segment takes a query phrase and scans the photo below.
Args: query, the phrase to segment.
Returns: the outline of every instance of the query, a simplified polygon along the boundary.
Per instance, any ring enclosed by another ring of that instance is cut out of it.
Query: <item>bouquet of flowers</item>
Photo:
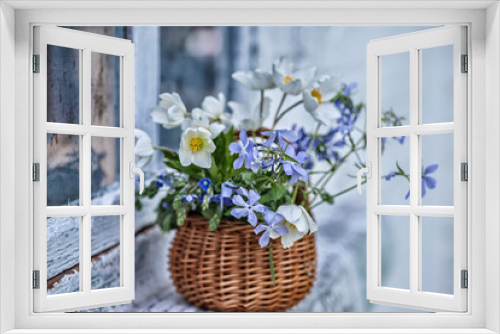
[[[136,164],[145,166],[155,149],[163,153],[167,169],[145,188],[144,195],[150,198],[161,194],[162,198],[157,210],[157,224],[167,231],[183,225],[188,214],[192,212],[203,215],[208,221],[207,228],[213,231],[218,228],[220,220],[245,220],[252,226],[261,248],[270,245],[271,241],[280,242],[285,249],[292,247],[297,240],[318,230],[318,226],[312,217],[311,210],[322,203],[333,204],[336,198],[354,189],[356,185],[334,193],[327,191],[326,186],[342,165],[353,160],[357,169],[366,166],[361,153],[366,149],[366,131],[358,124],[365,107],[363,103],[354,103],[352,97],[357,83],[339,84],[330,76],[317,76],[316,69],[311,67],[296,71],[289,57],[282,57],[273,63],[271,70],[239,71],[231,75],[235,80],[260,98],[248,104],[231,101],[227,103],[223,94],[206,97],[200,107],[188,112],[178,93],[161,93],[159,105],[151,112],[152,120],[167,129],[182,127],[179,149],[174,150],[164,147],[154,147],[146,133],[136,129]],[[296,125],[288,129],[279,128],[280,122],[295,108],[300,108],[309,115],[315,127],[311,133]],[[388,126],[399,126],[403,119],[390,110],[383,113],[382,122]],[[426,167],[422,182],[429,188],[436,187],[436,180],[428,175],[437,169],[437,164]],[[274,113],[270,112],[271,100],[267,93],[272,89],[280,89],[281,98]],[[395,171],[383,176],[387,180],[397,177],[410,177],[396,162]],[[136,204],[140,210],[141,204],[139,197]],[[404,137],[395,139],[404,144]],[[265,129],[262,124],[270,124]]]

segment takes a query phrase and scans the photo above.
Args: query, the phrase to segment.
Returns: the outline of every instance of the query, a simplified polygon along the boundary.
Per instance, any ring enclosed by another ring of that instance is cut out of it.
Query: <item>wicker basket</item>
[[[269,252],[267,247],[261,249],[258,243],[259,236],[255,235],[252,226],[245,222],[222,221],[217,230],[213,232],[208,231],[208,221],[201,216],[193,215],[187,218],[185,224],[178,229],[169,256],[172,279],[177,290],[186,300],[199,307],[216,311],[229,312],[279,312],[288,309],[300,302],[310,290],[314,282],[316,270],[316,256],[314,235],[308,235],[295,242],[292,248],[284,250],[279,241],[273,241],[273,259],[275,270],[276,286],[273,286],[269,265]]]

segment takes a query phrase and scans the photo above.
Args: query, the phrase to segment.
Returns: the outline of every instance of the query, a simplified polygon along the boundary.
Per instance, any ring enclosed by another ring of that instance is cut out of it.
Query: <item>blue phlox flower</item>
[[[273,143],[277,142],[282,149],[283,149],[288,145],[290,145],[298,140],[298,135],[296,131],[288,130],[275,130],[274,132],[270,131],[265,131],[261,133],[264,136],[269,136],[269,137],[264,144],[266,147],[270,147]]]
[[[220,194],[216,194],[211,200],[212,201],[210,202],[221,203],[221,207],[222,205],[229,206],[233,206],[233,203],[231,199],[227,197],[224,197]]]
[[[306,170],[302,166],[306,160],[307,156],[306,152],[302,151],[295,155],[290,157],[298,162],[286,161],[284,163],[284,168],[285,174],[291,176],[290,184],[295,184],[300,178],[304,181],[309,181],[309,176]]]
[[[438,164],[428,165],[423,171],[422,174],[422,197],[426,196],[427,190],[426,188],[433,189],[435,188],[437,184],[437,180],[433,177],[427,175],[433,173],[438,169]],[[410,192],[409,190],[405,197],[405,201],[409,198]]]
[[[163,209],[167,210],[169,208],[169,204],[165,202],[163,202],[162,205]]]
[[[198,186],[204,191],[202,192],[206,192],[211,185],[212,185],[212,181],[208,178],[205,177],[200,180],[199,179]]]
[[[264,215],[264,219],[265,223],[261,224],[256,227],[254,231],[257,235],[262,232],[265,232],[261,236],[259,240],[259,244],[262,248],[268,245],[270,238],[275,238],[286,235],[288,231],[286,227],[282,225],[278,225],[285,219],[282,215],[269,210]]]
[[[239,169],[245,164],[245,168],[250,169],[254,156],[254,150],[255,144],[249,139],[245,130],[241,130],[239,136],[241,142],[234,142],[229,145],[229,150],[234,154],[239,154],[239,157],[234,161],[233,166],[234,170]]]
[[[232,184],[231,182],[227,181],[223,183],[221,187],[221,196],[227,198],[231,197],[238,187]]]
[[[156,185],[158,188],[162,188],[164,184],[162,180],[161,179],[157,179],[156,181]]]
[[[358,84],[355,82],[353,82],[348,85],[344,83],[342,83],[342,91],[343,95],[350,95],[351,91],[357,88]]]
[[[396,171],[395,173],[394,171],[389,173],[385,176],[385,180],[389,181],[390,179],[396,176]]]
[[[255,213],[265,213],[265,206],[259,203],[260,195],[251,189],[249,192],[242,188],[241,194],[245,195],[248,199],[247,203],[240,194],[233,195],[232,201],[234,205],[240,207],[232,209],[231,214],[235,218],[239,219],[243,217],[247,217],[248,221],[252,226],[256,226],[258,221],[257,217]]]
[[[430,176],[427,175],[433,173],[438,169],[438,164],[432,164],[434,165],[430,165],[425,168],[422,174],[422,197],[424,197],[426,193],[426,186],[430,189],[434,189],[435,188],[437,184],[437,180],[434,178]]]

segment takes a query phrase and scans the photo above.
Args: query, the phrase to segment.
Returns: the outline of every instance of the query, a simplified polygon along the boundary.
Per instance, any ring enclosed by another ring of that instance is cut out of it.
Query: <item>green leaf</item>
[[[182,226],[184,223],[187,216],[187,209],[184,207],[183,207],[178,210],[177,209],[176,216],[176,220],[177,226]]]
[[[271,189],[273,197],[273,200],[277,201],[278,200],[286,193],[286,188],[282,185],[278,183],[272,183],[271,185]]]
[[[161,222],[161,225],[160,225],[163,231],[167,232],[173,229],[175,226],[174,222],[175,216],[174,212],[170,211],[165,214],[164,217]]]
[[[266,194],[262,195],[259,201],[262,205],[263,204],[270,202],[273,202],[274,200],[274,196],[272,192],[268,193],[264,193]]]
[[[222,213],[221,212],[220,207],[216,212],[209,220],[209,230],[211,231],[215,231],[218,227],[220,223]]]
[[[399,172],[404,175],[405,173],[404,171],[400,166],[396,160],[396,166]]]
[[[321,195],[321,199],[326,202],[330,204],[333,204],[334,202],[334,197],[330,194],[326,192],[322,192]]]

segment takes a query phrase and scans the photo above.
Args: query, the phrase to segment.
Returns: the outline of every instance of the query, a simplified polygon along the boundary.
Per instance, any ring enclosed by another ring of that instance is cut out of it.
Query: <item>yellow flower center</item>
[[[285,77],[284,81],[286,85],[288,83],[292,81],[293,81],[293,77],[289,76],[285,76]]]
[[[203,149],[203,141],[199,138],[193,138],[189,141],[189,145],[191,149],[191,150],[195,152],[200,150]]]
[[[322,102],[322,96],[319,90],[318,89],[314,89],[311,91],[311,95],[317,99],[319,105],[320,104],[321,106]]]
[[[292,224],[287,221],[286,224],[287,222],[287,228],[290,230],[297,230],[296,226]]]

